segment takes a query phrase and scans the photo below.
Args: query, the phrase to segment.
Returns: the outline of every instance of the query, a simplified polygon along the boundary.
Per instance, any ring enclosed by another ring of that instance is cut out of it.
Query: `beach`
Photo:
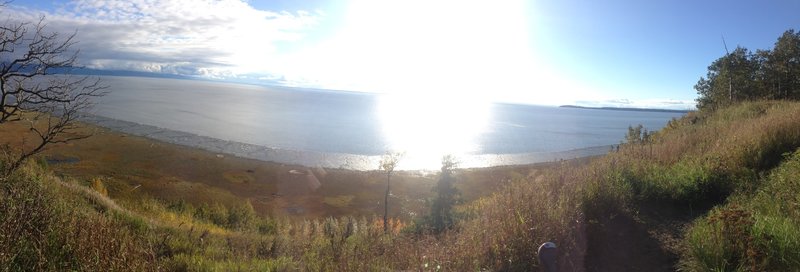
[[[358,170],[322,167],[311,167],[300,164],[277,163],[236,156],[226,153],[213,151],[160,141],[87,124],[84,129],[93,132],[94,136],[83,140],[49,146],[41,156],[56,174],[88,184],[95,179],[100,179],[108,189],[110,197],[121,201],[139,199],[144,195],[169,203],[183,201],[198,206],[204,203],[237,203],[244,199],[248,200],[259,215],[298,218],[317,218],[331,216],[373,216],[383,211],[382,201],[386,186],[386,174],[377,170],[377,162],[371,170]],[[436,171],[398,171],[393,176],[390,215],[405,220],[428,211],[427,199],[433,196],[433,188],[438,177]],[[549,163],[527,165],[460,169],[458,187],[466,201],[487,195],[510,179],[529,176]],[[20,145],[26,127],[16,124],[0,133],[0,142]]]

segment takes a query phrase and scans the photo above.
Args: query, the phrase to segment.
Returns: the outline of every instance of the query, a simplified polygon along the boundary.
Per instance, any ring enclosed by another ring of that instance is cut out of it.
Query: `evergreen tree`
[[[775,44],[768,61],[773,81],[773,92],[776,98],[783,99],[800,99],[800,33],[793,30],[788,30],[781,36]]]
[[[737,101],[750,99],[754,94],[758,93],[757,88],[756,80],[757,71],[759,66],[753,54],[746,48],[738,47],[732,52],[722,57],[713,62],[708,68],[708,72],[706,78],[701,78],[695,86],[699,96],[697,100],[698,104],[698,108],[712,108],[728,105]]]
[[[698,109],[712,110],[741,101],[764,99],[800,99],[800,33],[793,30],[787,30],[777,41],[773,49],[769,50],[758,50],[754,53],[745,48],[739,47],[722,57],[714,61],[708,68],[707,76],[701,78],[694,87],[698,94],[697,105]]]
[[[435,188],[436,196],[432,204],[430,217],[428,221],[432,230],[437,233],[452,228],[455,224],[455,218],[453,208],[459,201],[460,195],[454,184],[456,180],[454,174],[454,170],[457,164],[453,156],[448,155],[443,158],[440,177]]]

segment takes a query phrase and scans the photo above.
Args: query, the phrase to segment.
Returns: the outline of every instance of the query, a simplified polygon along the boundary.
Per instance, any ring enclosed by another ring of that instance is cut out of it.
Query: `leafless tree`
[[[37,22],[17,22],[12,19],[0,26],[0,127],[7,127],[12,123],[24,124],[29,128],[29,132],[19,137],[24,137],[21,144],[14,146],[7,144],[2,149],[4,163],[2,176],[7,176],[21,165],[25,160],[42,151],[48,144],[63,143],[88,137],[92,134],[82,130],[77,120],[93,105],[93,98],[104,95],[106,86],[102,85],[99,79],[86,76],[76,76],[65,73],[76,66],[76,61],[79,51],[74,49],[76,33],[65,35],[47,30],[44,17]]]
[[[401,153],[395,153],[387,152],[382,158],[380,162],[380,170],[384,171],[387,176],[387,188],[385,194],[385,198],[384,205],[385,207],[383,219],[383,225],[384,233],[388,233],[388,210],[389,205],[388,201],[390,193],[390,184],[391,176],[400,159],[402,155]]]

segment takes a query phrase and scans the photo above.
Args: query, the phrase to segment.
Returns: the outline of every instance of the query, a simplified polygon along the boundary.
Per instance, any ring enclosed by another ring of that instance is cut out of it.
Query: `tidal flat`
[[[88,185],[92,179],[101,179],[108,189],[110,197],[123,201],[138,199],[144,195],[168,203],[184,201],[194,205],[218,203],[226,205],[248,201],[259,215],[295,218],[322,218],[330,216],[373,216],[381,214],[383,209],[383,197],[386,187],[386,174],[376,169],[363,171],[338,168],[310,167],[297,164],[286,164],[239,157],[227,154],[160,141],[88,124],[83,128],[95,134],[88,139],[50,146],[40,157],[57,175],[75,179]],[[403,220],[409,220],[428,211],[428,199],[432,197],[438,174],[434,171],[396,171],[392,177],[392,192],[390,200],[390,216]],[[511,179],[532,176],[552,163],[458,169],[458,186],[464,201],[468,202],[490,194]],[[9,126],[8,130],[0,131],[0,141],[19,146],[26,133],[25,126]]]

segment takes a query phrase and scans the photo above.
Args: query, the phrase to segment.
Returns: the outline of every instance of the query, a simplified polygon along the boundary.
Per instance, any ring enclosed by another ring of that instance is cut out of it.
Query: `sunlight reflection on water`
[[[86,120],[116,130],[172,143],[202,148],[211,151],[267,161],[316,167],[377,170],[381,154],[388,152],[406,152],[397,169],[419,169],[438,170],[444,155],[455,155],[461,167],[482,167],[543,162],[602,154],[621,141],[629,125],[642,124],[649,130],[661,129],[671,117],[680,117],[682,113],[640,112],[597,110],[491,103],[486,99],[463,93],[438,96],[383,95],[271,86],[267,87],[216,82],[132,77],[102,77],[109,84],[111,93],[98,101],[94,117]]]
[[[403,157],[398,166],[401,169],[429,169],[438,166],[442,157],[446,155],[453,155],[457,157],[464,157],[470,154],[480,153],[481,146],[478,141],[479,137],[486,129],[491,116],[491,104],[477,99],[462,98],[458,99],[428,96],[424,97],[405,95],[386,95],[380,97],[376,110],[383,129],[383,135],[387,141],[387,151],[403,153]]]
[[[377,169],[381,156],[368,156],[338,153],[299,151],[272,148],[239,142],[223,140],[184,132],[169,130],[157,127],[103,117],[94,115],[90,115],[82,120],[125,133],[146,137],[170,143],[199,148],[209,151],[235,155],[241,157],[267,161],[312,167],[337,168],[368,171]],[[458,167],[465,168],[537,163],[604,154],[610,149],[605,146],[600,146],[557,152],[546,152],[511,154],[474,154],[457,156]],[[439,169],[441,157],[426,154],[435,152],[418,151],[410,156],[403,156],[398,166],[397,170],[408,170],[435,171]]]

